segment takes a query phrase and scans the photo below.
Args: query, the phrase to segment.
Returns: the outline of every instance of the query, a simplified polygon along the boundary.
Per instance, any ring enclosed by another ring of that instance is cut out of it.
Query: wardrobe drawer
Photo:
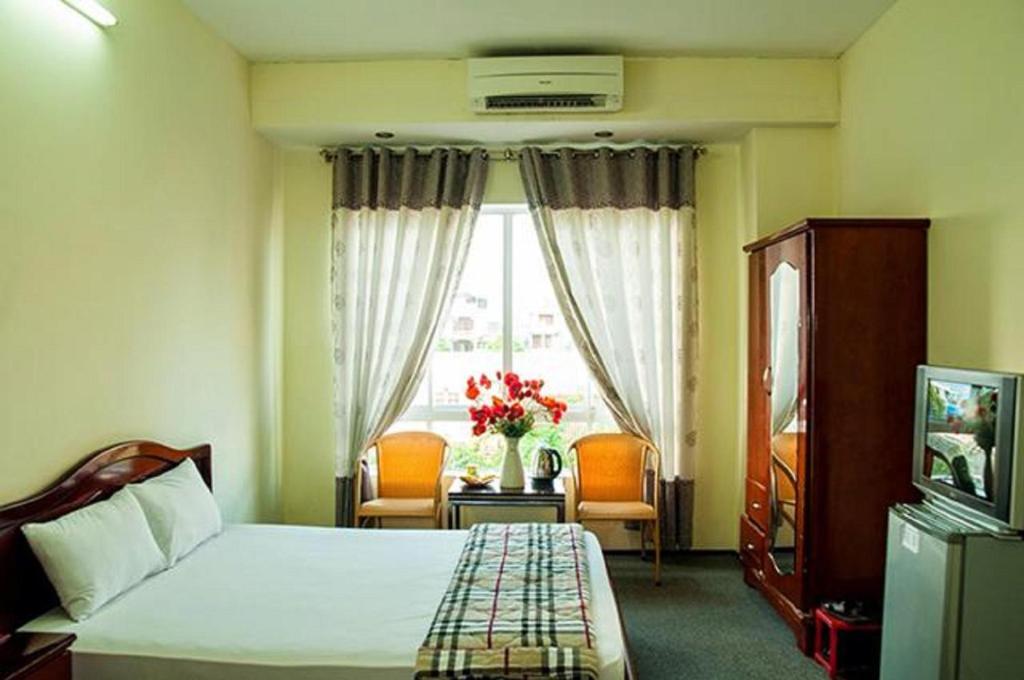
[[[745,510],[747,515],[762,531],[767,529],[770,520],[768,492],[766,488],[756,481],[749,478],[746,481]]]
[[[741,517],[740,528],[740,558],[747,566],[760,570],[762,570],[765,535],[745,514]]]

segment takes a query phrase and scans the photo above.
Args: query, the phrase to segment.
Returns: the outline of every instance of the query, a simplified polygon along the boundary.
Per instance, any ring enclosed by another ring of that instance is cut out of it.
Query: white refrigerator
[[[916,505],[898,505],[890,509],[882,635],[881,680],[1024,680],[1024,543],[1019,535],[993,533],[965,521],[929,501]]]

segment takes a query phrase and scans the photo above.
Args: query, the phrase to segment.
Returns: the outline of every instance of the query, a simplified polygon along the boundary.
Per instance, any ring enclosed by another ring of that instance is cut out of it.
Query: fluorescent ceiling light
[[[63,2],[77,11],[101,27],[110,27],[117,24],[117,17],[95,0],[63,0]]]

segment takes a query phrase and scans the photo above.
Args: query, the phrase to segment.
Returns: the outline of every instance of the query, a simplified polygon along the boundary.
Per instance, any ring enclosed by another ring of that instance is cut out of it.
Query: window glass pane
[[[502,273],[503,261],[503,220],[500,214],[483,214],[479,217],[461,280],[446,323],[440,331],[431,360],[433,408],[463,408],[467,406],[464,395],[468,375],[501,370],[502,360],[503,285]]]
[[[469,465],[476,465],[481,472],[495,472],[499,470],[504,452],[504,443],[501,436],[487,435],[479,437],[472,436],[468,417],[463,421],[449,421],[435,422],[432,430],[446,438],[451,446],[451,455],[449,463],[449,470],[464,470]]]
[[[431,381],[430,369],[428,368],[413,400],[412,406],[417,407],[428,407],[430,404],[429,398]]]
[[[420,421],[400,419],[388,430],[388,433],[405,432],[413,432],[431,430],[430,423],[426,421]]]

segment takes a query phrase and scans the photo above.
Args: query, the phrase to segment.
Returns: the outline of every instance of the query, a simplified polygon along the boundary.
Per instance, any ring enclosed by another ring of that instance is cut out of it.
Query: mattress
[[[267,525],[232,525],[165,572],[152,576],[104,607],[86,621],[75,623],[59,607],[21,628],[27,631],[76,633],[72,656],[75,680],[177,680],[183,678],[230,680],[408,680],[413,674],[417,649],[423,640],[454,569],[467,533],[462,531],[361,530]],[[592,614],[603,680],[620,680],[624,677],[625,651],[614,596],[597,539],[589,532],[585,538],[591,577]]]

